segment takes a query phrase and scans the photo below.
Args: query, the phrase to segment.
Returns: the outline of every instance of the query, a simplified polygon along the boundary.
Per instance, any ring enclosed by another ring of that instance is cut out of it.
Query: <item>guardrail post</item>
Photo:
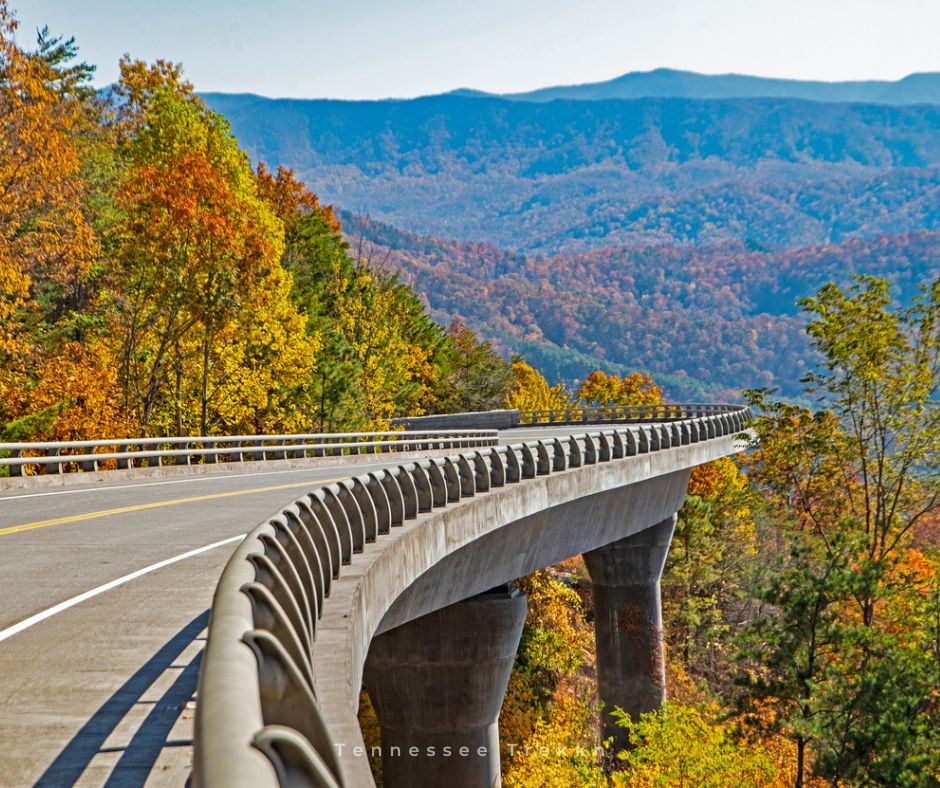
[[[9,472],[10,476],[21,476],[25,475],[24,472],[23,463],[9,465]],[[11,458],[22,458],[22,450],[16,449],[12,449],[10,453]],[[59,466],[60,471],[61,473],[61,466]]]

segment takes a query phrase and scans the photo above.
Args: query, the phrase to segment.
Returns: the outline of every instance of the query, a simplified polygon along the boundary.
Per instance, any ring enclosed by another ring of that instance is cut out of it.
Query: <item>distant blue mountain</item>
[[[746,242],[769,248],[825,243],[885,233],[940,229],[940,105],[889,106],[884,104],[819,102],[788,98],[712,99],[668,98],[526,101],[447,94],[408,100],[358,101],[270,99],[252,95],[205,94],[207,105],[227,116],[237,137],[255,160],[291,167],[329,202],[412,231],[466,240],[483,240],[511,250],[540,253],[573,252],[620,244]]]
[[[499,94],[502,98],[520,101],[544,102],[558,99],[573,100],[630,99],[657,97],[711,99],[744,98],[791,98],[829,102],[856,102],[900,105],[926,103],[940,103],[940,73],[915,73],[896,81],[873,80],[828,82],[759,77],[735,74],[709,75],[694,72],[661,68],[645,72],[631,72],[607,81],[574,85],[548,87],[527,92]],[[490,96],[497,95],[461,88],[453,94],[465,96]]]

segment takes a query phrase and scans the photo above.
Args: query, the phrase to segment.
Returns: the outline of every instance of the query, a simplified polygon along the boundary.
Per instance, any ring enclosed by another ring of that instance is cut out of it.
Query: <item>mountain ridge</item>
[[[608,80],[570,85],[549,86],[529,91],[495,94],[511,100],[540,102],[560,99],[585,100],[663,97],[713,99],[736,98],[794,98],[827,102],[901,104],[937,103],[940,99],[940,72],[916,72],[896,80],[840,80],[836,81],[806,80],[757,76],[735,73],[711,74],[668,68],[659,68],[649,71],[631,71]]]
[[[663,67],[644,71],[629,71],[609,79],[590,82],[546,86],[526,91],[496,92],[467,87],[413,97],[387,97],[376,99],[349,99],[322,97],[267,96],[248,93],[206,93],[201,95],[251,96],[267,100],[362,102],[411,101],[416,99],[449,96],[469,98],[497,98],[514,101],[541,103],[560,99],[580,101],[649,98],[688,98],[711,99],[748,98],[788,98],[825,102],[901,105],[940,103],[940,72],[913,72],[895,80],[879,79],[849,80],[813,80],[759,76],[733,72],[716,74]]]

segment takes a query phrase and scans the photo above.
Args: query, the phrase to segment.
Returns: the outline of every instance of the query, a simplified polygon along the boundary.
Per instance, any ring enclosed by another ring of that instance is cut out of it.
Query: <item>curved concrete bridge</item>
[[[0,464],[45,466],[47,475],[0,479],[0,742],[0,785],[183,785],[191,775],[204,785],[370,785],[354,711],[362,679],[382,711],[386,742],[423,742],[426,751],[436,731],[447,741],[484,742],[489,755],[465,760],[464,784],[480,784],[494,775],[495,719],[524,613],[524,601],[506,584],[523,573],[586,550],[599,599],[607,592],[611,635],[640,627],[656,646],[657,567],[690,467],[739,448],[732,436],[746,422],[745,410],[718,406],[671,406],[650,411],[609,409],[521,414],[472,415],[467,427],[452,432],[453,419],[410,426],[425,433],[329,436],[242,436],[14,448]],[[653,707],[663,694],[657,652],[611,638],[601,692],[627,709]],[[397,759],[404,783],[436,784],[410,770],[435,768],[435,759]],[[218,588],[200,706],[194,703],[212,598]],[[199,711],[198,754],[193,762],[194,705]],[[245,542],[245,531],[260,520],[266,523]],[[449,760],[447,785],[457,781]],[[98,470],[105,459],[119,469]],[[286,508],[285,497],[305,495]]]
[[[490,786],[499,784],[498,714],[525,616],[526,602],[512,584],[516,578],[579,553],[584,555],[594,588],[600,694],[607,710],[619,706],[634,715],[658,707],[665,695],[659,580],[692,467],[738,451],[749,415],[745,407],[677,406],[667,418],[648,418],[621,425],[534,428],[524,434],[503,433],[501,445],[384,467],[307,493],[256,529],[239,545],[224,572],[215,595],[196,712],[194,781],[197,786],[373,786],[357,714],[360,687],[369,689],[382,727],[383,778],[386,786]],[[622,731],[605,715],[605,733],[623,743]]]

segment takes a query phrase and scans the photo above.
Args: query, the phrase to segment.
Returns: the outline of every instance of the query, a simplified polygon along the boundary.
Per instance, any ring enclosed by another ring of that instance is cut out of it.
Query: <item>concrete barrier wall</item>
[[[494,410],[485,412],[433,415],[396,419],[392,421],[394,426],[403,427],[407,431],[443,429],[509,429],[520,425],[520,410]]]

